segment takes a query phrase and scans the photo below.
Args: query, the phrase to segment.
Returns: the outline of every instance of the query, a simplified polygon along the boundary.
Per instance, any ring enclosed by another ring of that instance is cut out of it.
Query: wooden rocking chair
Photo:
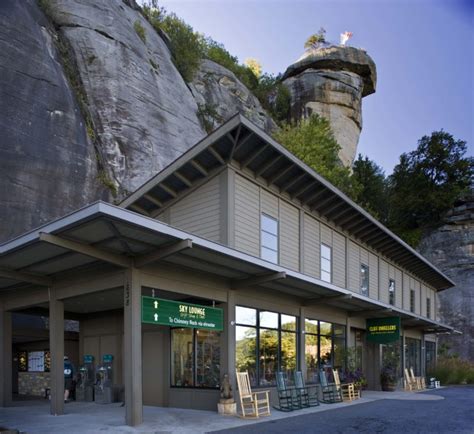
[[[248,372],[236,372],[237,383],[239,392],[242,414],[242,418],[257,418],[261,416],[265,416],[270,415],[270,407],[269,390],[260,390],[256,392],[252,392],[250,384]]]
[[[411,378],[412,378],[412,382],[416,385],[416,389],[419,390],[424,390],[426,387],[426,385],[424,377],[416,377],[414,374],[413,368],[411,366],[410,370]]]
[[[359,397],[358,394],[356,395],[355,387],[354,383],[342,383],[341,385],[339,374],[337,369],[333,369],[332,371],[333,373],[334,381],[336,385],[340,390],[342,395],[342,399],[344,400],[351,401]]]
[[[408,369],[409,368],[405,368],[404,370],[405,390],[409,391],[413,391],[416,390],[416,382],[414,382],[412,378]]]

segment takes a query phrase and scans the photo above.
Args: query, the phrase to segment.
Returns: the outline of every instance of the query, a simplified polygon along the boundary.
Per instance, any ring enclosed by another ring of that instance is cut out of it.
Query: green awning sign
[[[367,336],[367,341],[382,344],[384,344],[396,341],[400,338],[400,331],[401,323],[399,317],[390,317],[386,318],[371,318],[366,320]]]
[[[142,323],[165,325],[176,327],[181,327],[205,329],[223,331],[223,310],[219,308],[215,308],[207,306],[192,304],[157,298],[142,296]]]

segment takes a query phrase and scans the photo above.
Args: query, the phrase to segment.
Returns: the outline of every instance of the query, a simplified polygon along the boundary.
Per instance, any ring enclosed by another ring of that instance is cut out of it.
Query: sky
[[[415,149],[420,138],[436,130],[443,129],[468,143],[468,155],[474,155],[474,42],[474,0],[327,0],[323,1],[293,0],[159,0],[159,4],[169,12],[174,12],[197,31],[205,34],[222,43],[231,54],[237,56],[242,63],[248,57],[259,59],[265,72],[276,74],[282,72],[303,53],[305,39],[323,27],[327,30],[327,40],[339,42],[339,34],[347,30],[355,34],[348,44],[365,49],[376,63],[378,79],[376,93],[365,97],[362,104],[363,126],[357,151],[368,156],[383,168],[387,175],[391,173],[401,154]]]

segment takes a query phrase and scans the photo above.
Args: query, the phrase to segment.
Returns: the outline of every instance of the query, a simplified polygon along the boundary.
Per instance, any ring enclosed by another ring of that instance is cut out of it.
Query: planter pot
[[[381,386],[383,391],[387,391],[392,392],[396,390],[397,384],[395,383],[382,383]]]

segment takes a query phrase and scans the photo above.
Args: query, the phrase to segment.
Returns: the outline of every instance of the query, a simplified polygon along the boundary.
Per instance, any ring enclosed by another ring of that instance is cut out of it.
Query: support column
[[[12,400],[12,317],[11,312],[3,310],[3,307],[0,303],[0,350],[1,348],[0,357],[0,407],[5,407],[11,404]]]
[[[125,399],[125,420],[127,425],[132,426],[136,426],[141,424],[143,420],[142,387],[142,338],[141,315],[141,294],[140,271],[134,268],[131,268],[125,271],[124,288],[124,377]]]
[[[224,332],[226,336],[227,361],[226,365],[226,370],[229,375],[229,379],[234,393],[237,390],[235,373],[236,369],[236,360],[235,345],[236,341],[235,310],[235,291],[231,290],[228,290],[227,301],[225,312]],[[220,374],[226,373],[224,372]]]
[[[55,288],[49,288],[49,335],[50,343],[51,365],[50,377],[51,381],[51,395],[50,410],[52,415],[60,415],[64,414],[64,306],[63,301],[57,300]]]
[[[305,308],[300,306],[299,313],[299,326],[298,339],[299,351],[296,353],[299,354],[299,368],[303,374],[306,381],[308,381],[307,376],[306,362],[305,353]]]

